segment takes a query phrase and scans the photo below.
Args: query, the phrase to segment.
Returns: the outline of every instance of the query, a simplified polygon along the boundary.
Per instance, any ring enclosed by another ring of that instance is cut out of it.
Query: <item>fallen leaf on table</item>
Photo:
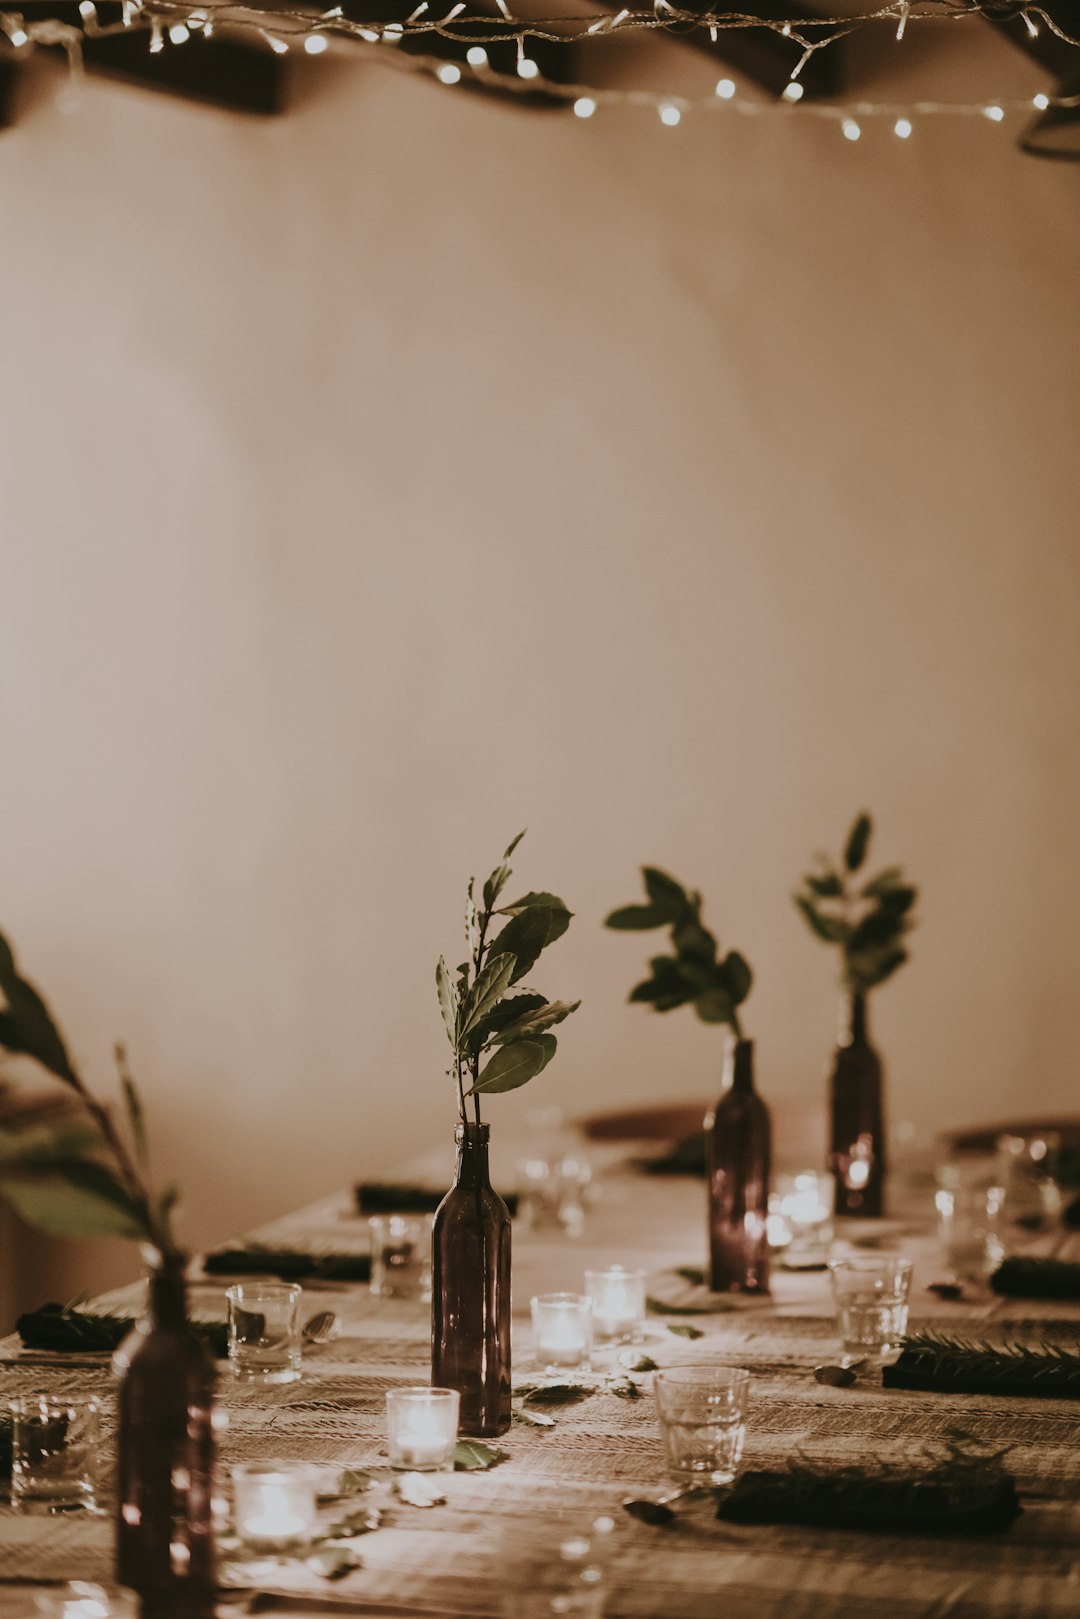
[[[668,1322],[667,1329],[671,1334],[691,1340],[699,1339],[706,1335],[701,1329],[691,1324]]]
[[[738,1306],[734,1300],[722,1295],[717,1295],[707,1304],[670,1303],[652,1296],[647,1297],[646,1302],[647,1308],[650,1313],[663,1316],[674,1315],[707,1315],[719,1313],[725,1313],[736,1310]]]
[[[642,1373],[658,1369],[655,1361],[646,1355],[640,1355],[635,1351],[624,1350],[619,1352],[618,1359],[620,1364],[629,1372]]]
[[[554,1418],[542,1412],[531,1410],[523,1404],[512,1408],[512,1420],[532,1426],[547,1428],[556,1426]]]
[[[820,1384],[836,1387],[850,1387],[856,1382],[856,1373],[852,1368],[838,1365],[824,1364],[815,1368],[814,1375],[816,1381]]]
[[[506,1458],[506,1452],[495,1446],[476,1440],[460,1440],[455,1446],[453,1459],[455,1471],[487,1470],[497,1465]]]
[[[361,1559],[352,1549],[344,1547],[327,1547],[305,1558],[305,1566],[314,1573],[328,1580],[337,1580],[354,1570],[362,1566]]]
[[[632,1499],[622,1502],[624,1510],[629,1514],[640,1521],[656,1526],[670,1524],[676,1515],[670,1507],[662,1503],[643,1499]]]
[[[589,1396],[596,1391],[581,1384],[566,1383],[543,1385],[524,1385],[519,1391],[524,1405],[537,1405],[573,1403]]]

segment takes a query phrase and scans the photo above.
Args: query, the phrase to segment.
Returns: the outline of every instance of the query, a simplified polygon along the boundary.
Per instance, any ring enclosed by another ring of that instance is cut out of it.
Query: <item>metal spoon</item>
[[[338,1333],[338,1322],[335,1313],[327,1309],[314,1314],[302,1327],[302,1338],[307,1344],[318,1345],[329,1343]]]

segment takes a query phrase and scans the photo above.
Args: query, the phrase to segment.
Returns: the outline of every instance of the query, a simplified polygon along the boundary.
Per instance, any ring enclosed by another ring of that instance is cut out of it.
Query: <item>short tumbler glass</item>
[[[258,1384],[286,1384],[299,1380],[302,1368],[300,1313],[301,1287],[297,1284],[244,1283],[231,1285],[227,1290],[229,1310],[229,1357],[235,1378]]]
[[[908,1306],[912,1269],[911,1261],[899,1254],[880,1254],[847,1257],[833,1261],[829,1266],[837,1311],[844,1361],[864,1360],[883,1361],[898,1354],[908,1321]]]
[[[10,1403],[13,1421],[12,1432],[11,1501],[17,1511],[42,1514],[59,1513],[79,1508],[94,1508],[99,1426],[99,1403],[90,1397],[36,1395],[14,1398]]]
[[[653,1384],[669,1473],[680,1484],[722,1485],[733,1481],[745,1442],[749,1374],[746,1370],[703,1366],[683,1366],[655,1372]]]
[[[431,1301],[432,1221],[430,1217],[398,1215],[377,1215],[368,1218],[371,1248],[371,1293],[376,1296]]]
[[[949,1165],[939,1172],[939,1187],[935,1194],[935,1205],[938,1215],[938,1232],[944,1261],[960,1282],[985,1283],[1001,1263],[1006,1251],[1001,1232],[1005,1194],[1003,1185],[990,1183],[982,1176],[971,1176],[956,1166]]]

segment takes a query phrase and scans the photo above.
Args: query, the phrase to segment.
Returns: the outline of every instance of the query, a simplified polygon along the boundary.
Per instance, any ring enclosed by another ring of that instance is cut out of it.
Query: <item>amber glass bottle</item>
[[[882,1063],[877,1052],[869,1042],[865,993],[851,990],[842,998],[838,1044],[831,1071],[829,1090],[830,1124],[830,1167],[836,1183],[836,1215],[875,1217],[883,1215],[886,1160]]]
[[[184,1255],[171,1254],[158,1258],[149,1277],[149,1323],[138,1328],[119,1349],[114,1363],[119,1374],[117,1458],[117,1580],[139,1593],[144,1619],[211,1619],[214,1612],[215,1566],[212,1523],[214,1361],[208,1346],[187,1320]]]
[[[710,1288],[716,1292],[767,1293],[769,1281],[769,1255],[766,1226],[771,1168],[771,1126],[768,1108],[754,1090],[753,1041],[732,1039],[726,1055],[721,1099],[705,1119],[710,1255]]]
[[[456,1133],[458,1152],[456,1181],[436,1211],[433,1230],[432,1324],[432,1385],[460,1391],[460,1431],[467,1435],[489,1437],[507,1432],[511,1421],[511,1226],[507,1207],[490,1185],[488,1162],[489,1126],[459,1123]]]

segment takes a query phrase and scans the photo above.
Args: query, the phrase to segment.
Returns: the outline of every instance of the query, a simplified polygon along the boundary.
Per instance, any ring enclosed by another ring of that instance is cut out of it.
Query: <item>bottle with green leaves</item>
[[[768,1108],[754,1088],[753,1042],[744,1036],[738,1010],[751,991],[752,971],[742,955],[732,950],[722,957],[714,935],[703,925],[701,898],[655,867],[643,868],[647,903],[621,907],[606,918],[608,928],[635,931],[670,927],[672,953],[651,958],[650,976],[631,991],[629,999],[665,1012],[690,1003],[703,1021],[727,1027],[728,1035],[720,1099],[704,1120],[708,1195],[709,1287],[716,1292],[767,1293],[770,1275],[767,1224],[771,1166],[771,1123]]]
[[[898,866],[887,867],[868,880],[862,875],[873,829],[872,817],[862,812],[851,826],[839,863],[822,853],[794,896],[795,903],[815,937],[839,951],[841,991],[838,1043],[829,1074],[829,1165],[835,1180],[838,1215],[877,1217],[884,1213],[887,1153],[883,1066],[869,1034],[868,995],[892,976],[909,959],[903,940],[914,924],[912,912],[918,894]]]
[[[469,881],[465,916],[466,958],[452,974],[441,957],[436,970],[438,998],[452,1053],[451,1069],[458,1105],[456,1182],[438,1208],[433,1227],[432,1328],[432,1384],[459,1390],[461,1432],[486,1438],[506,1432],[511,1422],[511,1235],[509,1211],[490,1185],[488,1162],[489,1126],[481,1120],[481,1098],[519,1088],[545,1069],[556,1052],[557,1039],[552,1030],[581,1005],[548,999],[523,984],[544,949],[567,930],[572,914],[561,899],[547,892],[530,892],[508,905],[498,904],[511,873],[509,859],[524,833],[512,841],[476,900],[474,880]]]
[[[122,1047],[115,1048],[127,1128],[87,1088],[41,995],[19,972],[8,941],[0,934],[0,1050],[33,1060],[70,1095],[71,1109],[25,1129],[0,1117],[0,1192],[22,1217],[45,1232],[66,1237],[126,1237],[138,1242],[150,1270],[148,1315],[117,1349],[116,1570],[117,1580],[137,1592],[146,1619],[213,1619],[216,1586],[212,1510],[214,1459],[213,1406],[216,1371],[206,1340],[188,1321],[184,1256],[171,1231],[175,1189],[156,1194],[151,1190],[143,1106]]]

